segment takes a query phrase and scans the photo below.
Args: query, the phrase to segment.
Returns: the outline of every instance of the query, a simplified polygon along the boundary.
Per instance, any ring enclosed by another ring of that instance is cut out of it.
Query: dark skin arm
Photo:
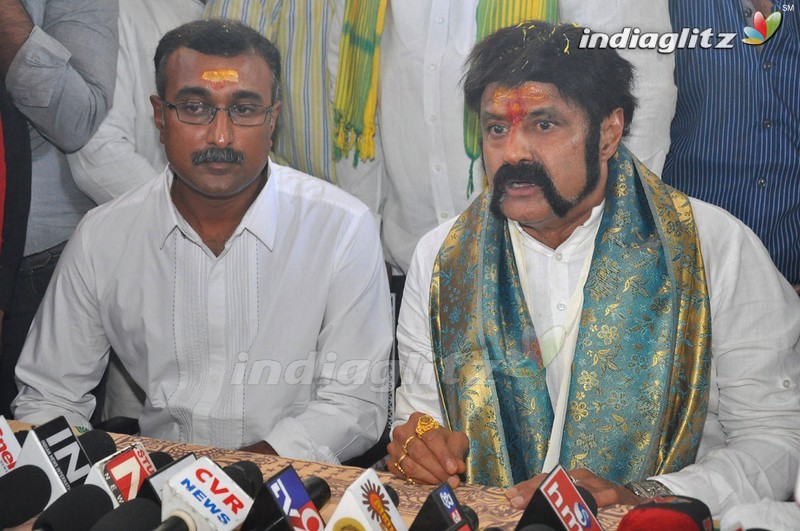
[[[406,423],[394,429],[392,442],[387,447],[389,458],[389,470],[403,480],[412,479],[419,484],[437,484],[447,481],[453,489],[461,483],[460,475],[466,471],[465,457],[469,447],[469,440],[463,432],[452,431],[442,427],[428,431],[421,438],[417,437],[415,430],[418,420],[424,413],[414,412]],[[403,444],[407,441],[408,454],[404,458]],[[403,473],[395,465],[400,462]]]
[[[265,441],[262,440],[250,445],[240,448],[241,451],[266,455],[273,455],[277,456],[279,455],[271,445]]]

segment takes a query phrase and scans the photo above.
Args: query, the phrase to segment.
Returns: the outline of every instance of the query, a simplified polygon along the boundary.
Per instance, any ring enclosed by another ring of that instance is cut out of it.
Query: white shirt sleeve
[[[715,516],[745,502],[756,502],[763,498],[786,500],[790,495],[800,463],[800,387],[800,298],[775,268],[766,250],[750,229],[721,209],[692,199],[703,253],[712,311],[712,371],[709,410],[696,463],[678,472],[654,478],[671,488],[675,493],[695,497],[705,501]]]

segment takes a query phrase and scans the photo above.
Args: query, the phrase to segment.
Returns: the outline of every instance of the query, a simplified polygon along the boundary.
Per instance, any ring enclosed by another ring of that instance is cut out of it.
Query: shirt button
[[[769,71],[771,68],[771,61],[767,60],[762,65],[762,69],[765,71]]]
[[[563,311],[566,309],[566,304],[563,302],[559,302],[557,306],[558,310]]]
[[[557,261],[561,261],[563,257],[562,253],[559,252],[554,255],[556,256],[554,256]]]
[[[429,121],[432,122],[436,122],[436,115],[434,114],[430,114],[429,117]]]
[[[435,22],[439,24],[443,23],[444,21],[444,17],[440,16],[436,16],[438,17],[435,17]]]
[[[791,384],[790,380],[787,379],[782,382],[783,387],[787,389],[791,386]]]
[[[771,120],[769,119],[765,119],[762,124],[763,128],[766,129],[770,129],[771,125]]]
[[[753,15],[753,11],[751,9],[747,8],[744,11],[745,18],[749,18]]]
[[[437,65],[435,64],[429,64],[428,68],[429,68],[430,71],[435,71],[437,69]]]
[[[765,188],[767,184],[767,180],[766,179],[762,177],[757,182],[758,187],[763,188]]]
[[[442,167],[441,164],[437,163],[435,163],[433,167],[436,172],[440,171]]]
[[[445,211],[440,213],[440,218],[444,220],[449,219],[451,216],[449,212]]]

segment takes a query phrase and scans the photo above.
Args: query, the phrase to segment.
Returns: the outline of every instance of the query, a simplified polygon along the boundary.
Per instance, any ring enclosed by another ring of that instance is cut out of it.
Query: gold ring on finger
[[[402,449],[404,454],[408,454],[408,446],[411,441],[416,438],[418,438],[416,434],[409,436],[402,445]]]
[[[397,470],[404,476],[407,481],[409,478],[407,474],[400,465],[400,463],[399,462],[395,462],[394,465]]]
[[[409,454],[405,453],[396,461],[395,465],[398,469],[403,470],[401,469],[400,468],[401,464],[406,457],[408,457],[408,455]]]
[[[417,482],[412,478],[411,477],[407,477],[407,482],[412,485],[417,485]]]
[[[440,428],[440,424],[434,419],[429,415],[423,415],[418,419],[415,430],[417,436],[421,439],[426,432]]]

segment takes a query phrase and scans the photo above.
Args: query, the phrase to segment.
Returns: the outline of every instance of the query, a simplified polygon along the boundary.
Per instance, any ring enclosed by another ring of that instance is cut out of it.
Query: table
[[[327,481],[331,489],[331,499],[321,512],[325,521],[329,519],[347,487],[364,471],[355,467],[336,466],[327,464],[251,453],[127,435],[112,434],[118,448],[140,441],[148,451],[164,451],[177,458],[193,451],[198,457],[207,456],[222,467],[242,460],[253,461],[259,466],[266,480],[290,463],[302,479],[312,476],[317,476]],[[478,515],[481,529],[492,526],[513,531],[523,512],[511,508],[501,489],[474,485],[463,485],[454,491],[460,503],[471,507]],[[386,472],[378,472],[380,479],[397,491],[400,501],[398,509],[406,523],[411,523],[428,495],[433,490],[434,486],[411,485]],[[611,506],[601,509],[598,519],[606,531],[615,531],[623,515],[630,509],[626,506]]]

